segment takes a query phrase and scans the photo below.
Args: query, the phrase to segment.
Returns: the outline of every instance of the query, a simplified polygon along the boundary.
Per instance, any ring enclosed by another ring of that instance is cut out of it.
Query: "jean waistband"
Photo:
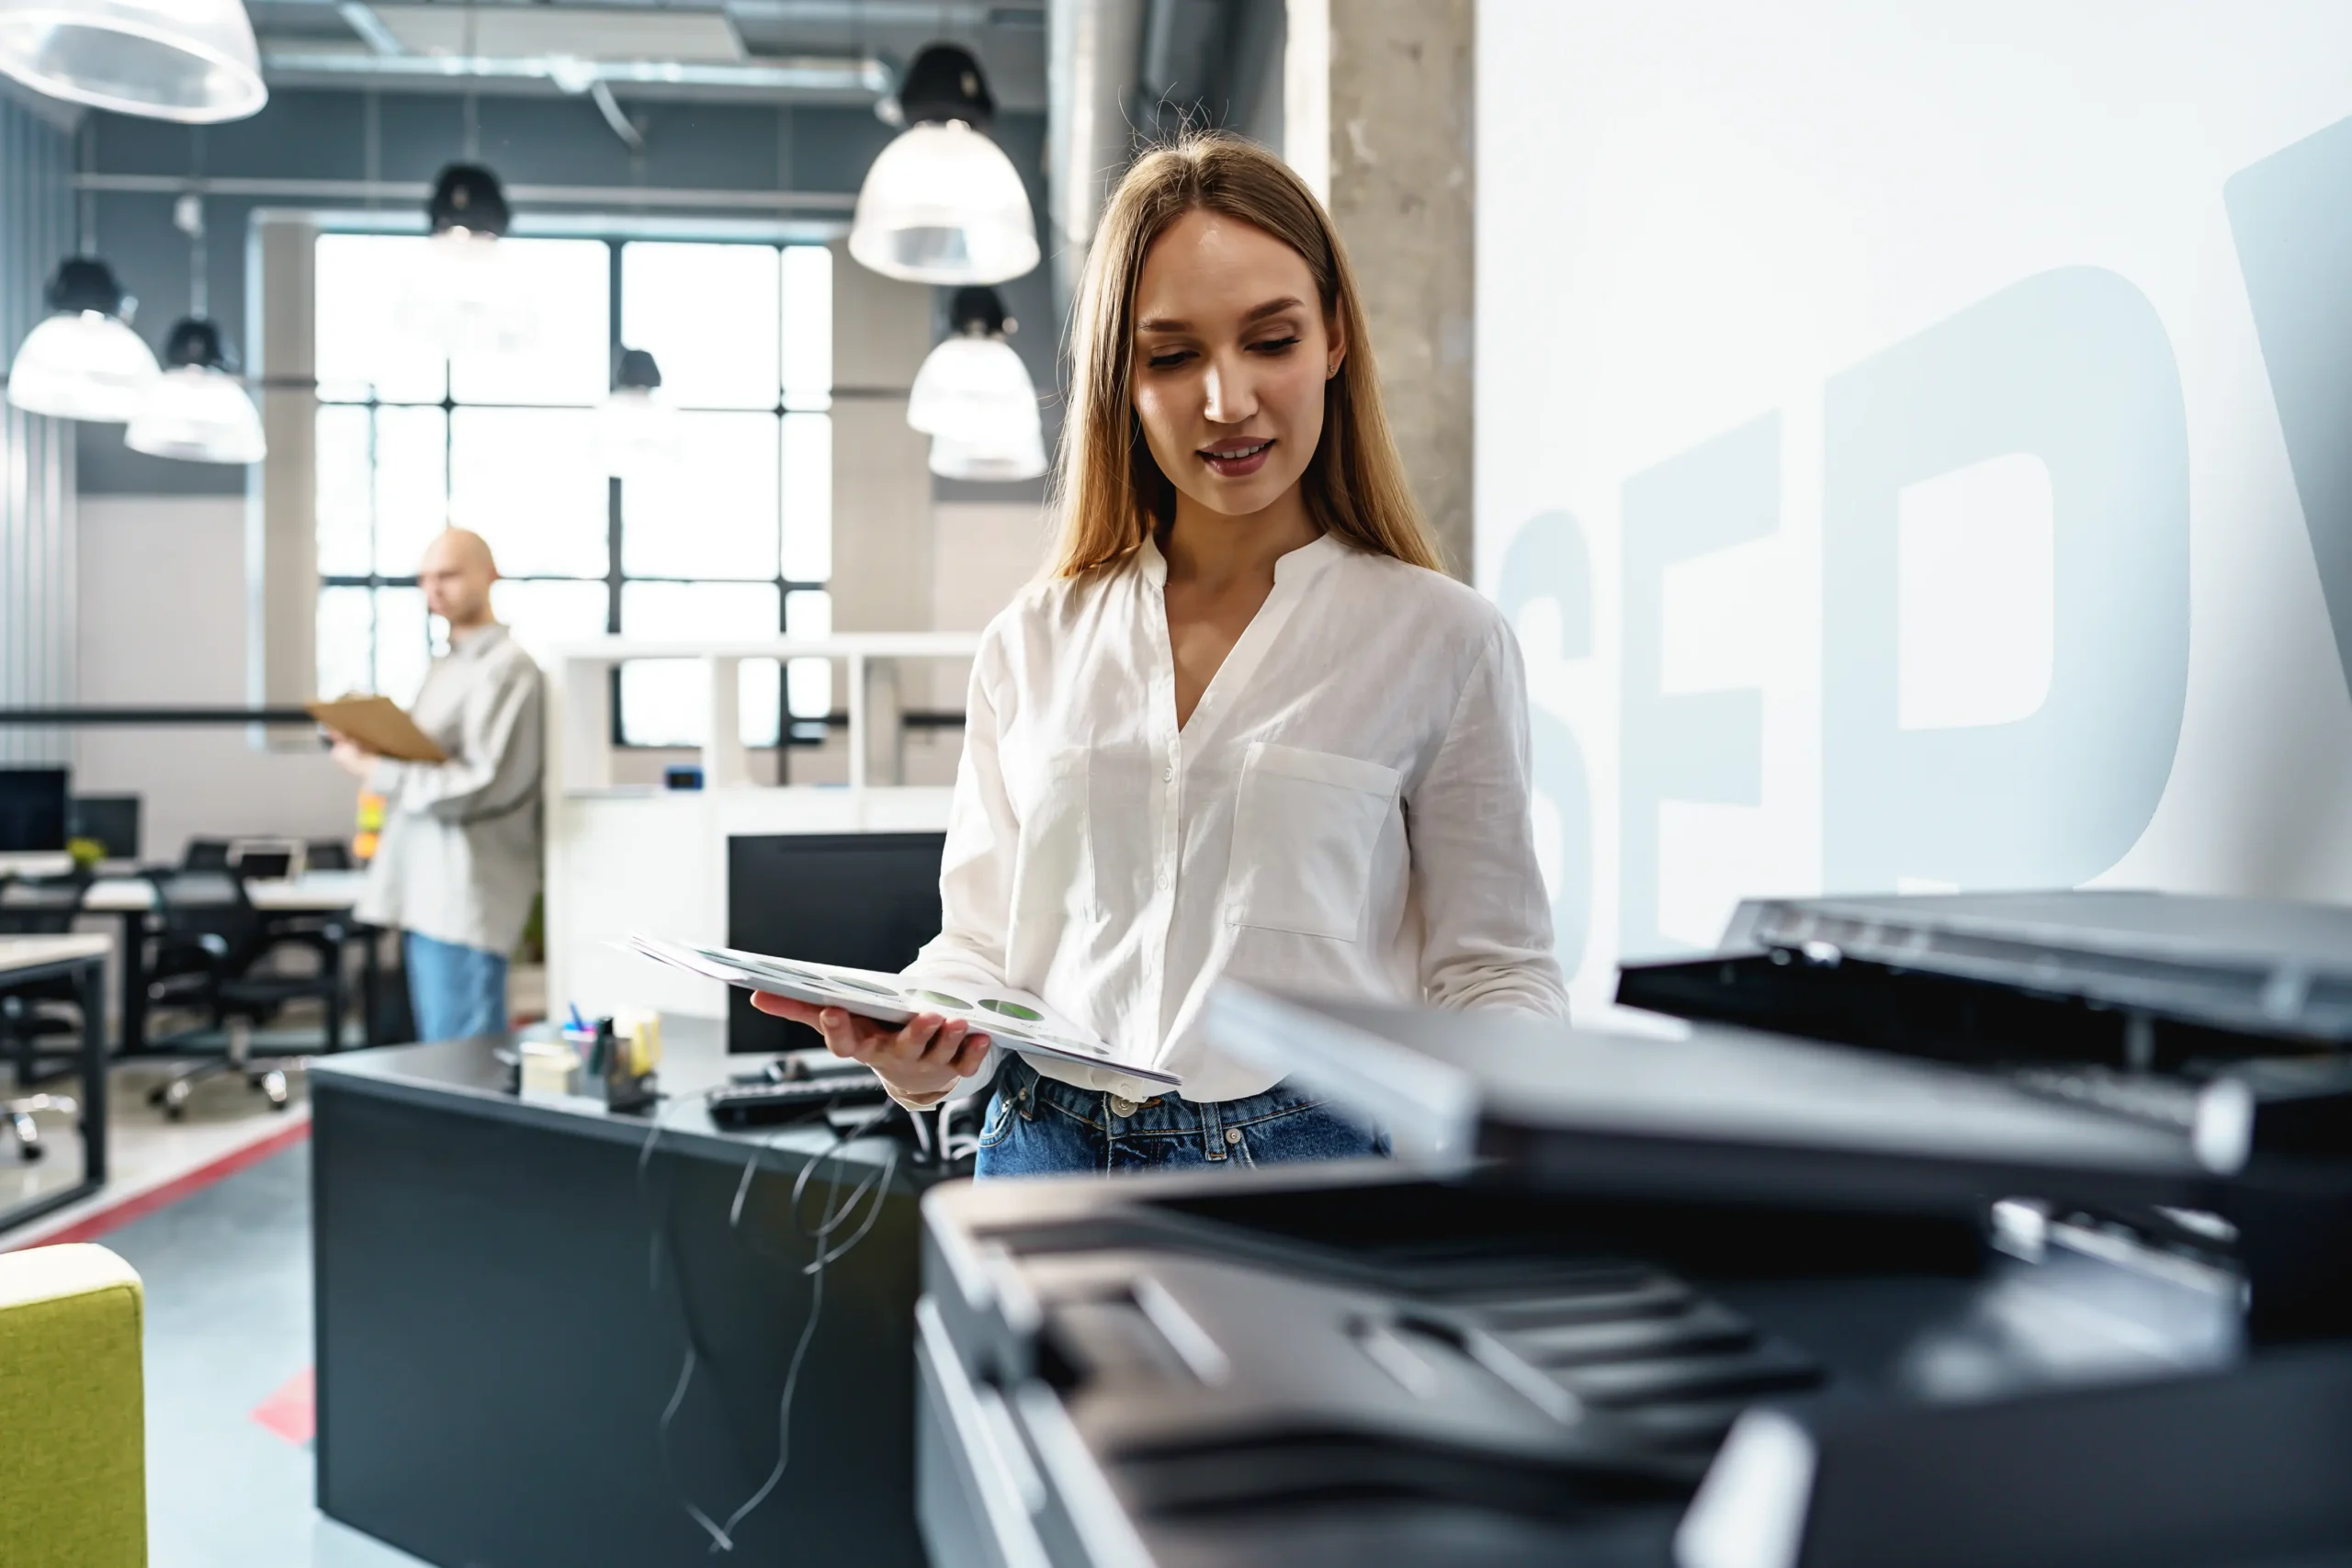
[[[1102,1132],[1115,1131],[1131,1135],[1209,1134],[1312,1107],[1320,1102],[1283,1081],[1257,1095],[1224,1101],[1193,1101],[1171,1090],[1142,1100],[1125,1100],[1105,1092],[1084,1089],[1041,1074],[1016,1054],[1010,1055],[997,1083],[997,1093],[1025,1100],[1027,1107],[1052,1108]]]

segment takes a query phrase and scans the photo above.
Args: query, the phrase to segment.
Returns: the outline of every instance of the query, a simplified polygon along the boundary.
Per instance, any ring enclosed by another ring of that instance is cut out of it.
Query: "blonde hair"
[[[1058,533],[1047,569],[1051,577],[1071,579],[1130,558],[1158,525],[1173,519],[1175,491],[1148,451],[1132,401],[1135,304],[1146,253],[1187,211],[1204,210],[1246,222],[1291,246],[1307,264],[1327,318],[1337,324],[1347,350],[1340,373],[1326,383],[1322,437],[1300,481],[1309,518],[1358,549],[1437,570],[1444,570],[1411,493],[1383,409],[1368,333],[1346,254],[1326,211],[1307,186],[1279,159],[1253,143],[1222,132],[1193,132],[1136,160],[1112,196],[1094,238],[1074,310],[1071,389],[1053,490]]]

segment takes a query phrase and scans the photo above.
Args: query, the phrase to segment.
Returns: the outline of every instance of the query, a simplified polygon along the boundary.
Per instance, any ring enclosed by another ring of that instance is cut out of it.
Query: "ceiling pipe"
[[[642,133],[622,110],[608,84],[599,80],[591,85],[589,96],[609,127],[635,156],[643,156],[648,149]]]
[[[373,6],[363,0],[344,0],[338,6],[338,12],[345,23],[378,55],[397,55],[404,52],[403,46],[378,15]]]

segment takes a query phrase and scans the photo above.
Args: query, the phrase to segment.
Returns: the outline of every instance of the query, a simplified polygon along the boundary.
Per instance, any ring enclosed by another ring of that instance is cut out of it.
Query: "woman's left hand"
[[[990,1041],[987,1034],[968,1032],[968,1024],[931,1013],[918,1014],[897,1030],[835,1007],[821,1007],[783,996],[754,991],[752,1000],[756,1010],[799,1022],[818,1031],[833,1055],[871,1066],[901,1097],[927,1100],[947,1093],[960,1079],[973,1077],[984,1063]]]

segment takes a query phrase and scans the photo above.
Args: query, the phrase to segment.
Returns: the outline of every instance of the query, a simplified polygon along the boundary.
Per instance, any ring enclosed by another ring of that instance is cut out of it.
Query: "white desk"
[[[102,934],[76,932],[52,935],[0,935],[0,983],[17,972],[92,958],[103,959],[112,949],[111,939]]]
[[[0,1212],[0,1229],[17,1224],[86,1196],[102,1187],[106,1177],[107,1133],[107,1060],[104,1028],[104,965],[112,940],[95,932],[0,937],[0,989],[50,979],[71,978],[77,982],[77,1002],[83,1023],[79,1066],[81,1092],[79,1106],[84,1168],[81,1182]]]
[[[0,877],[47,877],[66,875],[74,870],[74,863],[70,855],[62,852],[0,852]]]
[[[246,882],[247,896],[255,909],[270,913],[318,913],[345,910],[355,907],[364,889],[367,873],[355,870],[311,872],[293,879]],[[157,907],[154,888],[145,878],[104,876],[92,884],[82,906],[85,912],[95,914],[150,913]]]

